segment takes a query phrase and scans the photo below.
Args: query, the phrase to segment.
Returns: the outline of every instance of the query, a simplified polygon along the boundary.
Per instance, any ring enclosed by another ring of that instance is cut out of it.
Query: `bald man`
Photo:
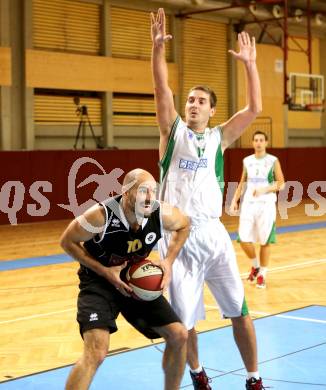
[[[72,221],[61,237],[61,245],[66,252],[80,263],[78,274],[80,278],[77,319],[84,344],[84,352],[71,371],[66,384],[66,390],[84,390],[89,388],[96,371],[108,353],[110,334],[117,331],[116,318],[120,312],[129,323],[149,339],[162,337],[167,341],[163,359],[163,366],[165,377],[165,390],[178,390],[185,367],[187,331],[169,304],[163,296],[149,302],[136,300],[130,296],[131,289],[125,282],[124,276],[129,265],[147,257],[160,238],[163,229],[172,232],[172,238],[166,256],[159,263],[164,272],[162,288],[166,287],[170,281],[172,265],[189,234],[189,219],[176,208],[156,201],[156,191],[157,185],[153,177],[149,172],[139,169],[135,169],[126,175],[123,184],[123,194],[109,199],[92,207],[81,216]],[[158,387],[153,383],[153,389]]]

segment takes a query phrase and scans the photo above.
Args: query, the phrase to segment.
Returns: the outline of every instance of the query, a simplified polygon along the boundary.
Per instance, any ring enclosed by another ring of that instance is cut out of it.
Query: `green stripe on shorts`
[[[275,222],[274,222],[269,236],[266,242],[266,244],[275,243],[276,241],[276,229]]]
[[[244,298],[241,310],[241,316],[243,317],[249,315],[249,312],[248,307],[246,301],[246,299]],[[224,320],[225,319],[229,319],[234,317],[230,317],[223,315]]]
[[[246,301],[246,299],[244,298],[241,312],[241,316],[247,316],[249,313],[248,307]]]

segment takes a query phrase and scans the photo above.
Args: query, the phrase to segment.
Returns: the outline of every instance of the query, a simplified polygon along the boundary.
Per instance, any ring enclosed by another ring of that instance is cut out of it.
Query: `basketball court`
[[[158,156],[159,134],[156,117],[151,70],[150,12],[154,12],[163,4],[166,14],[167,34],[173,34],[165,49],[169,79],[177,111],[182,115],[189,90],[193,85],[208,84],[218,95],[217,110],[210,127],[223,123],[246,104],[246,77],[243,65],[230,57],[227,50],[237,48],[237,33],[244,30],[256,38],[257,62],[262,88],[263,111],[224,154],[225,203],[229,204],[241,174],[243,158],[253,153],[252,136],[257,129],[267,134],[269,142],[267,152],[279,158],[286,181],[286,189],[279,193],[277,224],[277,242],[272,248],[266,289],[259,289],[246,281],[251,265],[236,240],[239,218],[223,210],[222,220],[230,235],[234,246],[248,306],[257,334],[259,372],[266,388],[281,390],[326,390],[326,116],[325,107],[326,43],[326,3],[322,0],[260,0],[254,1],[206,0],[0,0],[0,167],[0,390],[64,390],[69,371],[82,354],[83,345],[76,319],[76,303],[78,292],[78,263],[65,254],[59,244],[60,237],[69,222],[92,204],[119,192],[124,174],[137,166],[147,170],[159,181]],[[90,389],[161,390],[165,387],[162,366],[163,340],[147,340],[120,316],[117,320],[118,331],[111,336],[108,354],[97,372]],[[207,318],[197,324],[201,362],[210,378],[212,390],[240,390],[245,387],[246,371],[233,338],[231,322],[221,317],[210,291],[205,286],[204,297]],[[187,366],[180,389],[193,389]],[[156,250],[149,257],[159,258]]]
[[[244,281],[249,309],[255,323],[258,339],[260,370],[266,385],[276,389],[313,389],[326,388],[325,370],[326,298],[325,292],[326,254],[325,234],[326,217],[309,218],[303,215],[303,205],[290,211],[289,220],[305,222],[291,225],[279,220],[278,241],[273,254],[273,264],[269,272],[267,288],[263,291],[245,283],[248,269],[248,263],[237,243],[233,240],[238,256],[241,275]],[[75,321],[76,310],[75,303],[78,282],[76,275],[78,265],[65,254],[42,257],[13,259],[0,262],[1,296],[1,314],[0,327],[3,337],[0,348],[0,355],[2,359],[0,388],[17,390],[46,388],[53,389],[63,388],[68,372],[82,350],[82,344]],[[163,344],[154,345],[119,317],[118,322],[119,331],[112,336],[110,352],[97,374],[91,389],[117,388],[154,390],[162,388],[163,379],[161,363]],[[229,320],[221,320],[215,302],[208,291],[205,291],[206,319],[198,324],[201,358],[212,380],[212,388],[239,389],[243,386],[245,371],[234,342]],[[54,228],[45,223],[28,227],[39,230],[39,245],[50,245],[65,224],[63,220]],[[226,215],[223,219],[231,232],[231,237],[235,239],[235,221]],[[185,372],[181,388],[191,388],[189,374]],[[22,257],[26,248],[16,245],[17,257]],[[26,232],[20,231],[22,237]]]
[[[264,317],[255,321],[258,340],[261,347],[259,351],[260,357],[260,372],[264,379],[265,386],[282,390],[290,390],[294,388],[305,390],[326,388],[326,373],[324,367],[326,348],[325,330],[326,324],[326,306],[309,306],[300,309]],[[160,366],[163,344],[140,348],[114,354],[106,359],[99,370],[90,389],[120,388],[127,390],[137,389],[150,390],[163,388],[164,380]],[[233,341],[232,330],[229,326],[200,333],[199,344],[207,373],[212,379],[211,388],[238,389],[242,388],[246,374]],[[67,366],[13,380],[0,385],[1,389],[15,390],[22,389],[31,390],[45,387],[50,390],[55,390],[63,387],[71,366]],[[185,375],[182,384],[181,389],[193,388],[189,377]]]

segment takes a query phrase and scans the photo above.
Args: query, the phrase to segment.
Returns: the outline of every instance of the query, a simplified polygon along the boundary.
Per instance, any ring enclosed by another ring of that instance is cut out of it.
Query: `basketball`
[[[133,294],[135,298],[146,301],[150,301],[154,300],[160,296],[163,292],[160,286],[162,281],[163,275],[162,269],[147,260],[143,260],[133,265],[128,269],[126,276],[127,281],[129,285],[133,290]]]

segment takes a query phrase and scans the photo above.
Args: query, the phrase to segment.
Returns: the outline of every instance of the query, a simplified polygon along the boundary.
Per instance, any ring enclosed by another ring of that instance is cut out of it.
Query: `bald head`
[[[138,187],[140,183],[154,181],[156,180],[154,178],[148,171],[138,168],[127,173],[123,181],[123,188],[124,192],[130,189],[134,186],[136,185]]]
[[[153,211],[153,207],[156,199],[157,189],[157,184],[153,176],[149,172],[142,169],[134,169],[126,174],[123,183],[123,195],[122,193],[123,201],[123,208],[127,217],[132,218],[132,214],[136,219],[136,217],[141,219],[145,217],[149,217]]]

